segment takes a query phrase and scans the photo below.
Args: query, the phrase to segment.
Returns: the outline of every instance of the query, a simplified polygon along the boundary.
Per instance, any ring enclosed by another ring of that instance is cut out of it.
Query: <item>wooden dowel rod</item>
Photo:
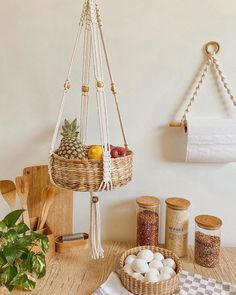
[[[186,127],[186,122],[179,121],[178,123],[178,121],[174,121],[170,123],[169,126],[170,127],[171,127],[177,128]]]

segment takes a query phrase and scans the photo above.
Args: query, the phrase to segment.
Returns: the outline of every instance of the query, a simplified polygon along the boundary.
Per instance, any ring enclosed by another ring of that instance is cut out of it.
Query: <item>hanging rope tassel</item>
[[[97,194],[95,193],[90,193],[91,199],[91,206],[90,225],[90,243],[91,255],[93,259],[97,259],[105,257],[104,256],[104,250],[102,249],[101,240],[101,220],[100,213],[99,198]]]

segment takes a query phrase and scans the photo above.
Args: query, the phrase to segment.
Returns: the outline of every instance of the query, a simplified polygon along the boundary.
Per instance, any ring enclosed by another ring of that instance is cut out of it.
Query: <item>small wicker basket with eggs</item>
[[[170,295],[179,289],[179,285],[180,281],[179,277],[182,267],[180,259],[172,252],[166,249],[153,246],[142,246],[140,247],[133,248],[127,251],[121,256],[120,263],[120,277],[122,282],[126,289],[136,295]]]

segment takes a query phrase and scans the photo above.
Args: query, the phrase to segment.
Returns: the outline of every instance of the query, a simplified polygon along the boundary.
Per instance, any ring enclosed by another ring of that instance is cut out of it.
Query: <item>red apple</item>
[[[113,148],[111,151],[111,157],[114,158],[118,158],[119,157],[119,153],[117,149],[118,148]]]
[[[123,157],[127,155],[126,149],[123,147],[117,147],[118,152],[120,157]]]
[[[111,150],[111,154],[112,158],[114,158],[123,157],[127,155],[127,152],[125,148],[123,147],[115,147]]]

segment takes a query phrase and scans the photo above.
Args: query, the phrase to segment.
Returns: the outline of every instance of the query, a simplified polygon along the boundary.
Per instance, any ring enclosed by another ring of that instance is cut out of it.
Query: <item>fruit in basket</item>
[[[58,155],[67,159],[82,159],[86,157],[86,150],[84,145],[83,145],[78,137],[79,133],[78,129],[79,127],[77,124],[77,119],[74,119],[71,123],[67,120],[65,118],[64,124],[62,127],[62,133],[61,131],[62,138],[57,153]]]
[[[114,158],[125,157],[127,154],[126,148],[124,147],[113,147],[115,148],[111,149],[111,157]]]
[[[102,159],[103,153],[102,147],[98,145],[93,145],[95,146],[91,146],[88,151],[88,158],[91,159]]]

